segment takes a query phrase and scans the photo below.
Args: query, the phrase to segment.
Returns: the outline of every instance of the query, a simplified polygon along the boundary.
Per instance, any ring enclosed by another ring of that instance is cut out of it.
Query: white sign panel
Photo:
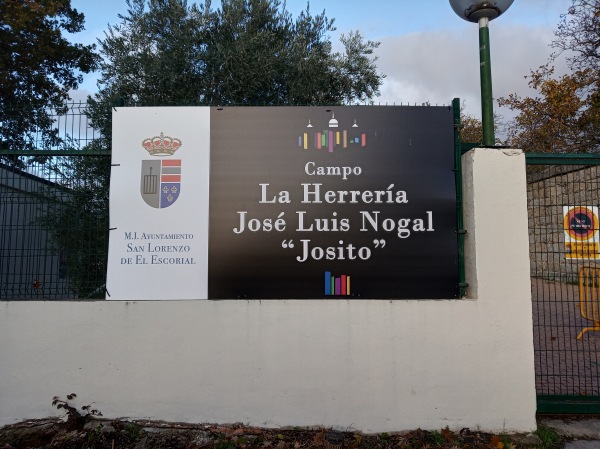
[[[208,294],[208,231],[210,143],[210,107],[147,107],[143,108],[118,108],[113,111],[113,139],[110,196],[110,224],[109,259],[107,277],[107,300],[133,300],[206,299]]]

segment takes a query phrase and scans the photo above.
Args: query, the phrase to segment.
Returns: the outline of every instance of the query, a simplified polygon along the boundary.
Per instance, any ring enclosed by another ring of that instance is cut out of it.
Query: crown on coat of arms
[[[159,136],[156,136],[151,138],[143,139],[142,144],[143,148],[147,150],[150,155],[155,156],[159,156],[172,155],[181,147],[182,143],[180,139],[167,136],[166,137],[162,131]]]

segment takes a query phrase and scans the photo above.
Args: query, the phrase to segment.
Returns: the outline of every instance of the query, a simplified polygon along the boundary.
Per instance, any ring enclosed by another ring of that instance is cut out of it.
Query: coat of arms
[[[165,208],[170,206],[175,203],[179,196],[181,187],[181,159],[169,159],[183,145],[180,139],[168,137],[161,132],[159,136],[142,140],[142,146],[151,155],[162,159],[142,160],[141,187],[141,193],[142,197],[147,204],[155,208]]]

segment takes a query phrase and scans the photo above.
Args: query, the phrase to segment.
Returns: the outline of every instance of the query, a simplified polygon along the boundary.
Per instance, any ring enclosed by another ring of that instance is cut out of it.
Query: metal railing
[[[110,153],[105,150],[89,151],[90,144],[103,137],[90,124],[84,103],[69,103],[65,114],[49,111],[54,139],[45,139],[42,132],[33,131],[26,135],[28,149],[16,148],[0,148],[0,299],[38,300],[104,298],[108,236],[108,192],[110,169]]]
[[[600,200],[600,155],[526,154],[528,169],[528,196],[530,267],[531,272],[536,386],[538,397],[538,413],[600,413],[600,332],[586,332],[583,336],[581,330],[592,324],[597,313],[582,314],[582,305],[595,305],[589,292],[581,289],[589,288],[590,281],[581,278],[582,268],[595,272],[600,265],[596,249],[598,244],[598,223],[578,215],[596,213]]]

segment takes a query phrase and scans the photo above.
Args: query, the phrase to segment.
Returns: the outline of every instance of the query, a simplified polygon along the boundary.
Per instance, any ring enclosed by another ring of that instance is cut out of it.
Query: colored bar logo
[[[350,296],[351,294],[350,284],[351,278],[349,275],[341,275],[337,277],[332,276],[331,272],[327,271],[325,273],[324,284],[325,296]]]
[[[298,147],[308,151],[309,147],[309,139],[311,132],[314,140],[314,149],[319,150],[325,150],[332,154],[337,146],[347,150],[351,146],[358,148],[367,148],[367,132],[361,131],[355,119],[349,130],[347,129],[339,130],[340,124],[333,113],[332,118],[329,122],[329,128],[321,131],[312,131],[314,128],[309,118],[307,128],[311,131],[307,130],[298,136]]]

